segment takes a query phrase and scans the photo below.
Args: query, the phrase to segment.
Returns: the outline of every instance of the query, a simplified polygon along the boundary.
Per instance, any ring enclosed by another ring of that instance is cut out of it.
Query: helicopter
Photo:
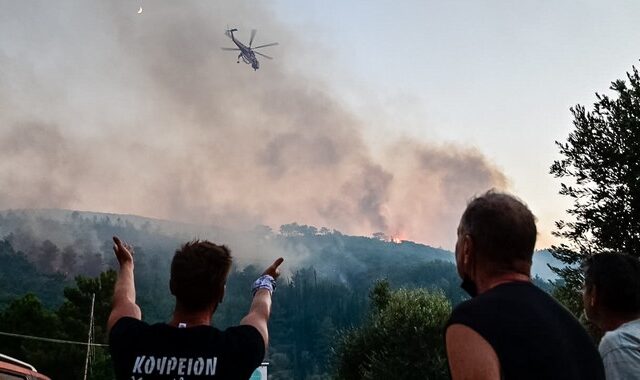
[[[249,46],[246,46],[237,40],[232,33],[238,31],[235,28],[231,29],[226,29],[225,34],[236,44],[237,48],[227,48],[223,47],[222,50],[233,51],[241,51],[237,58],[237,63],[239,63],[241,58],[246,64],[250,64],[255,72],[259,67],[259,62],[257,58],[256,59],[256,54],[269,59],[274,59],[271,57],[253,50],[257,49],[272,46],[278,45],[277,42],[266,44],[254,47],[252,47],[252,43],[255,37],[257,30],[253,29],[251,32],[251,38],[250,36]]]

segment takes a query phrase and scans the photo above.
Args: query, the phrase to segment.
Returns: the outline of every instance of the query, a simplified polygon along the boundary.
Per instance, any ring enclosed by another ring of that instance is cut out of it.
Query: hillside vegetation
[[[392,288],[422,288],[436,291],[454,305],[464,299],[451,252],[411,242],[396,243],[377,238],[348,236],[338,231],[295,224],[282,225],[277,232],[263,225],[248,231],[231,231],[215,227],[199,226],[129,216],[74,212],[59,210],[3,212],[0,217],[0,331],[86,342],[89,322],[91,293],[96,293],[95,342],[106,343],[104,327],[109,309],[116,265],[111,248],[111,236],[117,235],[135,246],[137,296],[145,320],[152,323],[169,320],[174,302],[168,288],[169,266],[173,252],[183,243],[196,237],[209,239],[229,246],[236,260],[228,281],[226,298],[214,316],[214,325],[222,329],[237,323],[249,309],[251,283],[261,272],[265,264],[278,256],[285,256],[284,275],[275,294],[271,325],[271,346],[267,358],[271,379],[323,378],[332,372],[331,352],[342,333],[362,324],[370,308],[369,293],[377,280],[385,279]],[[78,379],[84,368],[84,347],[28,340],[0,335],[0,345],[6,353],[30,362],[53,378]],[[96,348],[91,367],[94,379],[110,378],[111,371],[108,353],[104,348]],[[539,279],[541,286],[549,285]]]

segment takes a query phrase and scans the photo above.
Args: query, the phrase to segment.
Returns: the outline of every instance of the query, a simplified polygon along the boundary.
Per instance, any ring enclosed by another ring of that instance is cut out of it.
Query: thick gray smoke
[[[491,187],[506,187],[505,177],[477,151],[461,147],[404,141],[390,142],[387,153],[374,157],[362,136],[367,127],[333,97],[329,86],[313,78],[312,71],[301,73],[288,64],[307,53],[294,31],[284,29],[266,3],[235,1],[224,5],[210,1],[148,1],[142,15],[136,14],[138,3],[131,1],[0,1],[0,208],[53,207],[134,214],[222,226],[250,228],[257,224],[277,225],[294,222],[334,228],[347,233],[368,235],[377,231],[431,244],[450,246],[459,214],[470,196]],[[281,45],[266,52],[277,57],[273,62],[264,59],[258,72],[235,62],[236,55],[219,49],[232,43],[222,34],[227,25],[238,26],[240,39],[247,40],[251,27],[260,29],[254,44],[278,41]]]

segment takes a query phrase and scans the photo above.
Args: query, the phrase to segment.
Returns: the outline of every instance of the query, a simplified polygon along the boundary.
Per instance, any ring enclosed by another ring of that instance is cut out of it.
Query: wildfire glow
[[[397,233],[390,235],[389,241],[395,243],[395,244],[399,244],[403,242],[405,239],[405,234],[401,232],[397,232]]]

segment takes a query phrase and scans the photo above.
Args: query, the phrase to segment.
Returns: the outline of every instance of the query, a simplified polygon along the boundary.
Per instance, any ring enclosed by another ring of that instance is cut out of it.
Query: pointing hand
[[[284,259],[284,258],[281,257],[277,259],[263,272],[263,275],[269,275],[276,279],[280,276],[280,271],[278,267],[283,263]]]
[[[133,255],[134,251],[132,247],[119,239],[116,235],[113,238],[114,244],[113,249],[120,266],[122,266],[127,263],[133,263]]]

